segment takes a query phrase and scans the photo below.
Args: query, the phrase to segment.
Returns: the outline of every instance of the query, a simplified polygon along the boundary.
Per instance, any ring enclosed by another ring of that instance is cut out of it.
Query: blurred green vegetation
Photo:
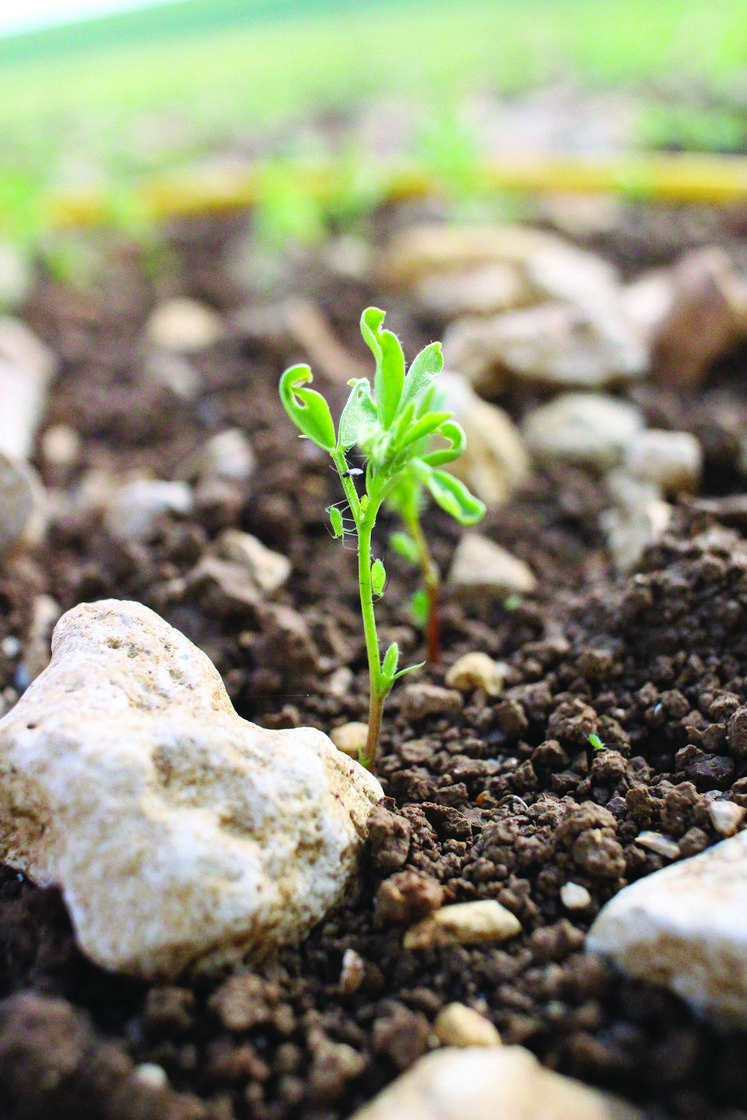
[[[42,201],[49,191],[103,189],[113,198],[112,211],[127,211],[129,188],[145,176],[212,156],[246,158],[258,145],[264,154],[314,155],[319,143],[318,133],[302,126],[317,112],[348,114],[371,98],[405,99],[422,108],[428,121],[418,156],[457,181],[472,163],[474,140],[458,126],[457,107],[472,92],[513,93],[564,79],[592,88],[624,86],[645,94],[641,142],[663,146],[741,150],[745,136],[735,99],[743,87],[747,57],[747,6],[724,0],[675,0],[655,6],[647,0],[482,0],[459,6],[440,0],[378,0],[184,0],[176,3],[0,41],[0,227],[28,240],[45,225]],[[692,89],[707,91],[712,109],[690,104]]]

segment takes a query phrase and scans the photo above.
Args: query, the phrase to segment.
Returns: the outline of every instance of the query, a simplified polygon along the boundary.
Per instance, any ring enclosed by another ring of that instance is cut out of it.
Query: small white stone
[[[541,462],[556,461],[578,464],[604,471],[621,462],[627,447],[643,425],[643,418],[639,409],[633,405],[602,394],[573,392],[560,395],[550,402],[530,412],[521,429],[531,453]]]
[[[611,957],[625,973],[670,988],[701,1014],[721,1024],[747,1028],[747,897],[744,886],[747,875],[747,833],[742,832],[694,857],[675,863],[626,887],[602,908],[588,935],[587,948]]]
[[[365,976],[365,962],[362,956],[356,951],[349,947],[343,955],[339,984],[342,994],[351,994],[359,989]]]
[[[366,744],[368,733],[368,726],[365,722],[351,721],[333,728],[329,732],[331,740],[340,751],[354,759],[358,759]]]
[[[533,296],[520,268],[511,263],[498,261],[474,267],[468,270],[441,272],[423,277],[416,285],[414,293],[417,301],[425,311],[452,319],[457,315],[472,314],[486,315],[518,307],[533,301]]]
[[[701,480],[703,455],[699,441],[690,432],[648,429],[636,433],[625,450],[625,464],[629,472],[634,476],[659,487],[668,493],[692,492],[698,488]]]
[[[521,932],[521,924],[513,914],[495,900],[479,900],[474,902],[460,903],[441,908],[406,931],[403,942],[403,948],[412,950],[456,943],[471,945],[497,943],[510,939]]]
[[[81,442],[80,437],[74,429],[65,424],[58,424],[50,427],[43,433],[40,443],[42,456],[47,463],[54,466],[63,467],[73,466],[78,460],[81,450]]]
[[[216,550],[218,555],[246,569],[247,575],[264,594],[272,594],[286,583],[291,573],[291,564],[288,558],[267,548],[256,537],[235,529],[226,529],[219,537],[216,543]]]
[[[161,1066],[155,1063],[149,1062],[144,1062],[135,1067],[134,1074],[138,1081],[142,1084],[154,1089],[163,1089],[167,1087],[169,1083],[167,1074]]]
[[[591,905],[592,899],[588,890],[584,886],[568,880],[561,888],[560,893],[560,898],[563,905],[567,910],[574,911],[582,911],[587,909]]]
[[[337,751],[325,734],[311,727],[269,732],[240,718],[232,708],[222,682],[208,658],[177,631],[141,604],[107,600],[68,610],[54,629],[51,663],[0,723],[0,859],[40,884],[60,886],[82,951],[101,967],[149,979],[173,978],[188,968],[220,968],[246,955],[264,955],[299,939],[341,899],[355,870],[371,807],[384,795],[375,777]]]
[[[0,452],[14,460],[25,461],[31,456],[36,434],[45,412],[48,387],[57,369],[57,357],[21,321],[8,316],[0,317]]]
[[[461,539],[454,554],[448,576],[448,583],[453,593],[459,596],[488,595],[498,599],[510,593],[529,594],[536,586],[536,578],[527,564],[484,536],[469,531]]]
[[[42,537],[46,524],[46,497],[43,485],[33,468],[26,461],[10,459],[0,451],[0,556],[11,551],[18,545],[37,543]]]
[[[165,301],[157,306],[152,312],[145,329],[147,338],[152,344],[165,350],[180,353],[193,353],[210,347],[224,336],[224,327],[220,316],[213,310],[204,304],[190,298],[174,298]]]
[[[449,470],[467,484],[474,494],[490,507],[503,505],[530,475],[530,459],[519,430],[504,410],[480,398],[463,378],[455,374],[442,373],[439,383],[445,394],[446,401],[464,430],[466,438],[466,447],[462,455],[449,466]]]
[[[240,482],[246,482],[250,479],[255,468],[256,459],[250,442],[245,432],[237,428],[231,428],[218,433],[207,440],[198,453],[199,462],[197,476],[202,481],[209,479],[219,479]]]
[[[708,812],[714,828],[718,833],[726,837],[734,835],[745,818],[745,809],[733,802],[722,800],[713,800],[708,807]]]
[[[443,1008],[438,1014],[434,1022],[434,1033],[443,1046],[465,1047],[474,1046],[491,1046],[500,1045],[501,1039],[499,1032],[491,1022],[477,1011],[462,1003],[454,1002]]]
[[[356,1111],[349,1120],[496,1120],[643,1120],[643,1114],[619,1098],[544,1068],[528,1050],[517,1046],[476,1046],[463,1048],[445,1047],[423,1057],[366,1105]]]
[[[677,859],[680,854],[679,845],[674,841],[664,836],[660,833],[652,831],[643,831],[635,837],[635,843],[644,848],[667,859]]]
[[[112,536],[120,540],[135,539],[147,539],[155,529],[158,518],[166,514],[188,515],[194,506],[191,488],[184,482],[142,478],[127,483],[114,492],[109,501],[104,517],[106,528]]]
[[[472,651],[461,656],[448,670],[445,677],[445,686],[467,693],[481,688],[489,697],[500,695],[506,670],[505,663],[494,661],[488,654],[478,651]]]

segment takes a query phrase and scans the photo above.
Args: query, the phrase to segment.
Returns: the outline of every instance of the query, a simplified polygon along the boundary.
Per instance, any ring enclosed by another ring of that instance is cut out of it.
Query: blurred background
[[[747,195],[747,177],[740,157],[747,146],[747,6],[728,0],[673,0],[656,6],[645,0],[477,0],[460,6],[440,0],[202,0],[128,4],[121,0],[29,0],[16,13],[6,4],[0,20],[0,228],[3,238],[35,245],[53,230],[109,223],[136,231],[165,216],[250,205],[259,207],[268,233],[308,240],[391,197],[437,193],[459,217],[484,217],[486,211],[514,212],[531,193],[650,195],[672,201],[730,201]]]

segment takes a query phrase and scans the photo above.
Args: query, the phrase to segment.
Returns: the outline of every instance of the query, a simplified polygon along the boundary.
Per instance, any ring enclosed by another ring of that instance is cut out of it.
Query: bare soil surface
[[[508,506],[488,516],[479,530],[532,564],[540,590],[518,603],[443,604],[443,665],[422,670],[414,683],[442,686],[446,669],[460,654],[477,649],[510,663],[504,696],[452,695],[445,706],[396,688],[388,702],[378,772],[389,799],[376,811],[356,894],[303,942],[274,959],[207,981],[155,986],[100,971],[80,956],[58,891],[39,888],[11,869],[0,870],[0,1113],[11,1120],[339,1120],[427,1052],[437,1011],[454,1000],[470,1004],[495,1023],[505,1042],[525,1044],[552,1068],[620,1093],[660,1120],[736,1120],[747,1116],[747,1036],[702,1024],[672,994],[622,977],[584,949],[585,932],[602,905],[626,884],[663,866],[664,859],[633,842],[643,827],[677,838],[683,857],[717,842],[704,794],[720,789],[747,806],[747,744],[726,729],[747,700],[747,554],[744,513],[723,502],[704,513],[695,500],[678,506],[671,531],[628,578],[614,575],[597,520],[605,500],[593,474],[569,469],[537,475]],[[156,263],[128,245],[112,244],[96,286],[80,291],[41,276],[22,316],[62,359],[45,426],[68,424],[80,434],[81,454],[63,468],[39,453],[35,463],[48,486],[67,491],[93,467],[124,477],[134,467],[168,479],[208,436],[234,425],[248,433],[258,460],[250,485],[205,487],[193,516],[165,519],[150,544],[115,545],[96,515],[69,511],[56,521],[45,545],[0,571],[0,685],[9,706],[28,681],[9,636],[26,644],[38,595],[50,594],[62,608],[104,597],[135,598],[156,610],[212,656],[240,715],[266,726],[333,726],[367,717],[366,676],[353,555],[328,536],[322,510],[340,497],[327,460],[299,442],[277,399],[278,374],[305,355],[282,331],[249,337],[240,330],[195,358],[204,389],[188,401],[148,379],[143,358],[142,327],[158,298],[193,295],[229,315],[246,301],[223,269],[224,251],[244,223],[195,222],[168,231],[168,255]],[[264,299],[298,295],[312,301],[353,356],[366,360],[358,332],[359,311],[372,302],[384,306],[409,355],[441,333],[444,323],[421,321],[403,296],[334,273],[321,250],[300,252],[264,276],[257,250],[257,283]],[[743,490],[734,418],[744,418],[745,354],[734,354],[696,398],[644,386],[629,391],[655,425],[694,431],[706,450],[704,496],[720,500]],[[293,573],[285,588],[260,605],[187,576],[221,529],[238,526],[292,559]],[[519,917],[524,933],[501,947],[403,950],[402,929],[432,908],[433,900],[497,899]],[[602,247],[625,269],[666,261],[699,239],[697,215],[631,210]],[[382,642],[396,636],[408,661],[422,658],[422,636],[408,620],[406,604],[418,578],[396,555],[385,556],[391,580],[380,608]],[[426,523],[438,564],[446,569],[461,530],[434,509]],[[593,905],[581,914],[564,909],[558,892],[569,879],[588,888]],[[708,238],[733,242],[740,217],[730,213],[708,227]],[[402,218],[382,211],[365,232],[378,241]],[[170,1087],[159,1088],[134,1072],[145,1062],[163,1067]],[[357,985],[340,972],[348,948],[365,962]],[[531,403],[516,392],[501,402],[518,419]],[[607,749],[591,749],[592,731]]]

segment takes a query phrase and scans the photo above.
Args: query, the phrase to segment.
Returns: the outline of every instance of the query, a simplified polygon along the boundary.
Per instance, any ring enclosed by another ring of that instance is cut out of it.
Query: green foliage
[[[382,561],[371,554],[371,537],[379,510],[399,487],[400,495],[416,497],[425,487],[441,507],[462,524],[472,524],[485,514],[485,507],[461,482],[439,467],[457,457],[465,446],[464,433],[447,409],[434,407],[433,383],[442,367],[441,345],[435,342],[420,352],[406,372],[403,350],[395,334],[383,328],[385,312],[371,306],[361,316],[361,332],[376,362],[373,388],[367,377],[350,381],[350,392],[336,431],[326,399],[310,386],[314,376],[307,365],[292,366],[281,375],[279,391],[282,404],[301,434],[329,453],[340,478],[357,538],[360,598],[370,677],[369,739],[359,761],[372,768],[377,748],[383,704],[397,678],[419,666],[399,669],[399,647],[394,643],[380,656],[372,601],[384,593],[387,575]],[[359,495],[345,455],[355,445],[366,455],[363,492]],[[343,515],[336,505],[328,509],[333,536],[345,538]],[[431,440],[440,436],[438,448],[432,449]]]

